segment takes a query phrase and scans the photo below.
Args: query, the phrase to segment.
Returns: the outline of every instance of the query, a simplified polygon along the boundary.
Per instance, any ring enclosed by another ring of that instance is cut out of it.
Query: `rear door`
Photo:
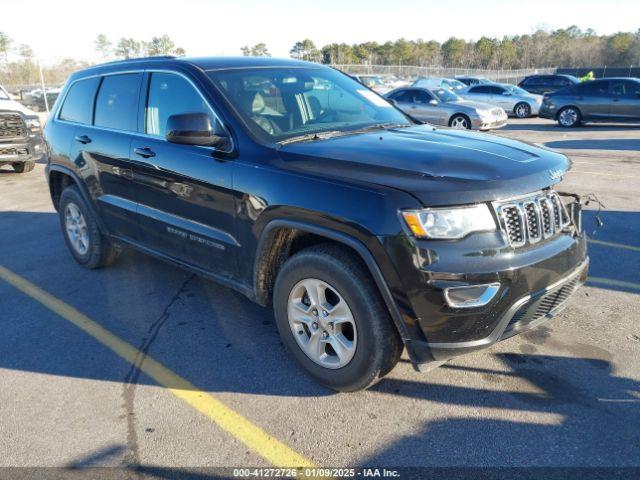
[[[611,82],[612,101],[610,115],[614,117],[633,120],[640,119],[640,82],[629,80],[620,80]]]
[[[86,80],[96,85],[87,85],[87,88],[98,88],[93,115],[93,121],[76,125],[71,151],[72,159],[80,169],[91,173],[83,174],[91,194],[96,200],[101,217],[112,235],[133,239],[137,237],[137,227],[135,217],[136,205],[130,180],[131,172],[129,157],[129,149],[132,137],[137,127],[137,108],[142,77],[142,73],[128,73],[126,74],[113,74]],[[61,111],[61,119],[65,119],[65,110],[67,99]]]
[[[142,101],[141,132],[133,137],[130,148],[130,154],[133,165],[133,183],[138,204],[140,243],[154,251],[223,276],[230,276],[235,273],[236,259],[239,245],[235,238],[235,200],[232,188],[233,162],[218,158],[213,147],[175,144],[165,141],[167,119],[173,114],[205,112],[210,116],[212,125],[222,128],[217,116],[191,80],[180,73],[164,72],[147,72],[145,79],[146,92]]]
[[[576,86],[577,102],[582,114],[583,118],[594,118],[609,117],[611,110],[611,106],[613,102],[613,97],[609,90],[609,86],[610,82],[606,80],[595,80],[591,81],[587,81]]]

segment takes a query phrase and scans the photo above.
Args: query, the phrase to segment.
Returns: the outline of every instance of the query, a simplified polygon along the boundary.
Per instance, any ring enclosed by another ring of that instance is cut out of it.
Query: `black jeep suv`
[[[586,240],[579,227],[579,202],[553,188],[571,166],[566,157],[552,151],[498,137],[419,125],[375,93],[335,69],[299,61],[262,58],[175,58],[162,57],[105,64],[71,75],[44,130],[50,155],[47,171],[51,194],[70,253],[83,266],[94,269],[111,263],[125,244],[232,287],[262,305],[272,304],[281,338],[293,357],[319,382],[334,389],[349,391],[365,388],[394,368],[405,346],[414,365],[443,360],[484,347],[539,324],[559,311],[585,278],[587,270]]]

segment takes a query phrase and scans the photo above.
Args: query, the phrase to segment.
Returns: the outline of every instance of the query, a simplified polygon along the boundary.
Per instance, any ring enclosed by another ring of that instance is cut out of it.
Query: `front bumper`
[[[434,241],[387,239],[385,247],[402,283],[401,288],[406,295],[399,303],[410,335],[404,341],[415,364],[446,360],[455,356],[487,347],[498,341],[534,327],[554,316],[565,306],[567,300],[586,279],[588,268],[586,236],[570,226],[555,236],[537,244],[515,249],[505,245],[500,232],[477,233],[459,241]],[[445,297],[446,289],[453,287],[494,284],[499,284],[499,290],[487,304],[471,308],[452,308]]]
[[[0,142],[0,165],[4,164],[17,163],[38,160],[43,157],[45,152],[44,143],[40,134],[32,137],[31,136],[23,140],[7,142]]]
[[[505,113],[504,117],[496,117],[492,119],[484,119],[478,118],[472,120],[472,128],[479,130],[489,130],[501,128],[507,125],[508,118]]]

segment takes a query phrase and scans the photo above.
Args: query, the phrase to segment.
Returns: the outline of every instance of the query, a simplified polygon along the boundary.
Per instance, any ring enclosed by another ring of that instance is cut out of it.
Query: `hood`
[[[25,115],[33,116],[37,116],[37,114],[31,110],[24,106],[18,102],[13,100],[8,100],[0,99],[0,110],[11,111],[16,111],[24,114]]]
[[[447,205],[480,202],[511,197],[535,191],[559,182],[570,167],[570,161],[563,155],[541,147],[492,135],[449,129],[438,129],[424,125],[331,138],[324,140],[283,145],[279,152],[285,168],[302,172],[313,173],[362,184],[376,184],[405,191],[416,197],[424,206]]]

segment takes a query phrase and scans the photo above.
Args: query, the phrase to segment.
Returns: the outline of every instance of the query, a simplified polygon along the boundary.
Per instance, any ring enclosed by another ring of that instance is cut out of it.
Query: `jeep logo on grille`
[[[553,169],[548,171],[551,180],[556,180],[560,178],[564,175],[565,171],[561,169]]]

